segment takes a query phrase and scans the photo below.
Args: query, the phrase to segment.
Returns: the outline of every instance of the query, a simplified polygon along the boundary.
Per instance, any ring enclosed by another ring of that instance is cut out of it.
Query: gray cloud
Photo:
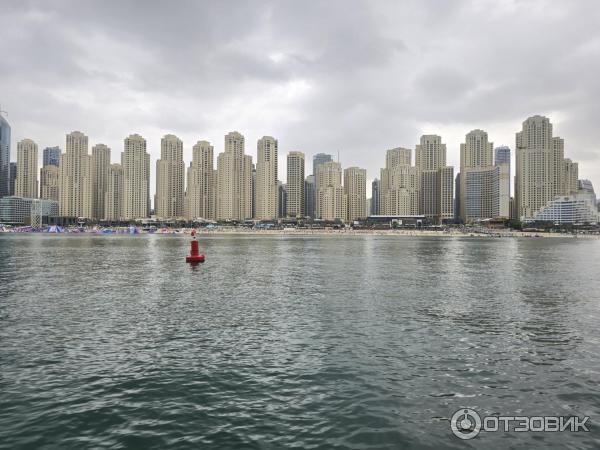
[[[470,129],[484,128],[495,143],[514,145],[514,134],[528,115],[545,114],[553,120],[555,133],[565,138],[567,156],[580,161],[580,177],[591,178],[600,190],[600,128],[596,127],[600,111],[600,28],[600,11],[595,0],[566,2],[549,1],[421,1],[391,2],[343,1],[312,2],[280,1],[161,2],[157,1],[4,1],[0,4],[2,55],[0,59],[0,103],[10,114],[14,142],[29,136],[41,146],[64,145],[64,134],[78,128],[90,136],[90,143],[104,142],[113,148],[113,161],[118,161],[124,137],[135,131],[147,137],[153,158],[158,157],[161,135],[172,131],[184,140],[188,160],[195,141],[209,138],[221,152],[225,133],[236,128],[247,136],[247,152],[255,153],[255,140],[265,134],[279,138],[281,151],[301,150],[308,154],[340,151],[342,164],[366,167],[370,178],[377,176],[384,161],[384,150],[396,146],[414,146],[422,133],[440,133],[447,144],[449,162],[457,165],[459,144]],[[286,178],[283,163],[279,175]]]

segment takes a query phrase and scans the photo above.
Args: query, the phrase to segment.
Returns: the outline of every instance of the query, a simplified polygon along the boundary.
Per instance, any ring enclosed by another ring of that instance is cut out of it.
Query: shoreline
[[[0,235],[22,235],[26,234],[41,235],[56,235],[117,236],[161,235],[172,236],[184,236],[189,237],[194,230],[198,236],[296,236],[302,237],[313,236],[343,237],[356,236],[424,237],[445,238],[564,238],[577,239],[582,238],[596,240],[600,240],[600,234],[547,233],[499,230],[491,230],[483,232],[478,231],[442,230],[383,230],[341,230],[307,229],[269,230],[240,229],[188,229],[148,232],[142,231],[132,233],[125,229],[113,230],[107,233],[100,230],[70,231],[65,231],[57,233],[49,232],[14,231],[2,232]]]

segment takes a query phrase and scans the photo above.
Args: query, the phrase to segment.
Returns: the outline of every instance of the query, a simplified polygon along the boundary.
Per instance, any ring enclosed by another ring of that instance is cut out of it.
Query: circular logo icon
[[[461,439],[466,440],[474,438],[479,434],[482,425],[481,418],[477,412],[471,409],[460,409],[454,413],[451,419],[451,428],[454,435]]]

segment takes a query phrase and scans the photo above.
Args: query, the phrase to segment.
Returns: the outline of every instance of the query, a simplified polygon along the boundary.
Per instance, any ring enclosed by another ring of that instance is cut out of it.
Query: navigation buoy
[[[196,233],[194,229],[192,232],[192,237],[190,254],[186,258],[186,262],[194,264],[195,263],[201,263],[205,261],[205,256],[199,253],[199,244],[196,238]]]

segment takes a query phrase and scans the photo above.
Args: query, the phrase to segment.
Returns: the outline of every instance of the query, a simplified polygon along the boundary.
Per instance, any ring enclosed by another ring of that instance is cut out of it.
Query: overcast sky
[[[459,146],[467,132],[478,127],[487,131],[495,145],[507,144],[514,150],[515,133],[529,115],[540,114],[550,117],[556,134],[565,139],[565,155],[579,162],[580,178],[590,178],[600,190],[600,4],[596,1],[447,1],[216,1],[47,1],[1,0],[0,5],[0,104],[9,114],[13,138],[12,158],[16,159],[16,141],[32,137],[41,148],[60,144],[64,151],[65,134],[76,129],[88,134],[91,145],[102,142],[112,147],[112,162],[119,162],[125,136],[137,132],[147,138],[153,173],[162,135],[173,132],[183,140],[186,165],[191,158],[191,146],[203,138],[215,145],[215,154],[223,151],[223,136],[234,129],[246,135],[246,152],[256,157],[256,140],[266,134],[279,139],[280,178],[285,180],[285,153],[295,149],[307,154],[307,174],[312,171],[312,155],[319,152],[340,153],[341,165],[366,167],[369,180],[379,175],[387,149],[399,146],[414,148],[421,134],[440,134],[448,147],[448,161],[458,172]]]

